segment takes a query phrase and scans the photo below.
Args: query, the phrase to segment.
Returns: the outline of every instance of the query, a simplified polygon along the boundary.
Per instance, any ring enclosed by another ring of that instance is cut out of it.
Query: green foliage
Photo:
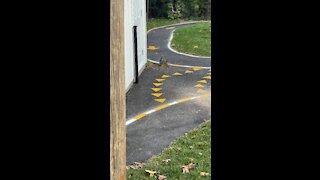
[[[148,17],[153,18],[165,18],[176,19],[180,18],[187,19],[196,18],[207,19],[211,19],[211,0],[149,0],[149,8]]]

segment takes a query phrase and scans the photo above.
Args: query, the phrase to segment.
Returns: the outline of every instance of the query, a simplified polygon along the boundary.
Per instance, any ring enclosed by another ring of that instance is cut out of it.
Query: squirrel
[[[148,65],[150,67],[157,70],[163,71],[167,71],[167,70],[169,67],[169,63],[167,59],[165,59],[162,55],[159,61],[159,64],[151,63]]]

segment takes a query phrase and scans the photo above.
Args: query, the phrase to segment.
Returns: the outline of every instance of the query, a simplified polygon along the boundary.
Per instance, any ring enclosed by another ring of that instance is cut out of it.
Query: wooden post
[[[126,131],[125,120],[126,116],[125,95],[125,80],[124,49],[124,0],[110,0],[110,180],[126,180]]]

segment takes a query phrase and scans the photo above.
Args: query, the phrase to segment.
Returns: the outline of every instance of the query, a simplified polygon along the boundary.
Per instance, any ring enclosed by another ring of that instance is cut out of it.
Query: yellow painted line
[[[162,82],[166,79],[156,79],[157,82]]]
[[[150,88],[155,92],[157,92],[161,90],[163,88]]]
[[[164,83],[153,83],[153,85],[157,87],[162,85]]]
[[[185,98],[183,99],[177,100],[178,104],[179,103],[187,101],[192,100],[192,98]]]
[[[150,46],[146,49],[151,50],[157,50],[158,48],[154,46]]]
[[[141,118],[146,116],[146,114],[144,113],[142,114],[141,114],[135,117],[134,119],[137,120]]]
[[[193,73],[193,71],[187,70],[185,72],[186,74],[191,73]]]
[[[168,78],[172,76],[166,75],[164,75],[160,78]]]
[[[191,68],[195,71],[201,70],[203,68],[199,66],[195,66]]]
[[[158,110],[156,111],[169,107],[171,105],[168,104],[164,104],[166,105],[163,105],[159,107],[155,108],[155,110]]]
[[[181,76],[182,74],[178,72],[175,73],[171,75],[177,76]]]
[[[152,109],[137,116],[136,117],[126,121],[126,125],[128,125],[134,122],[135,121],[140,119],[148,115],[158,111],[174,105],[177,104],[188,101],[195,99],[196,99],[202,96],[203,95],[199,96],[198,96],[186,98],[177,100],[167,104],[162,105]]]
[[[152,95],[156,97],[160,97],[163,93],[152,93]]]
[[[194,87],[200,88],[205,87],[203,85],[199,84],[195,85]]]
[[[211,67],[204,67],[187,65],[173,64],[169,63],[168,65],[177,67],[190,68],[194,68],[194,66],[197,70],[199,68],[202,69],[209,69],[210,71]],[[160,64],[159,63],[158,61],[153,61],[155,60],[148,59],[148,61],[156,64]]]
[[[211,79],[211,76],[206,76],[202,78],[208,79]]]
[[[206,85],[207,81],[205,80],[201,80],[196,82],[205,83]]]

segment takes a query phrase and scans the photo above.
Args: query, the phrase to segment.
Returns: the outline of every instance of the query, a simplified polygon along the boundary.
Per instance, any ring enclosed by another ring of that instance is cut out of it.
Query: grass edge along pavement
[[[138,168],[133,169],[128,166],[127,175],[127,179],[152,179],[159,178],[159,175],[165,176],[167,180],[168,179],[211,179],[211,120],[208,120],[200,125],[198,128],[192,130],[172,143],[169,147],[164,149],[159,155],[154,156],[147,161],[144,167]],[[188,173],[183,174],[181,166],[190,164],[188,163],[192,163],[196,164],[195,168]],[[150,178],[150,174],[146,172],[146,170],[153,171],[157,172]],[[201,173],[208,173],[207,176],[201,176]]]
[[[179,28],[175,30],[173,34],[173,38],[170,47],[179,52],[185,53],[198,56],[211,56],[211,22],[203,22],[195,25]]]
[[[176,24],[189,22],[198,21],[202,21],[200,20],[206,21],[202,19],[192,18],[194,19],[170,19],[158,18],[152,19],[154,18],[147,20],[147,31],[151,30],[151,29],[160,27],[165,26]]]

